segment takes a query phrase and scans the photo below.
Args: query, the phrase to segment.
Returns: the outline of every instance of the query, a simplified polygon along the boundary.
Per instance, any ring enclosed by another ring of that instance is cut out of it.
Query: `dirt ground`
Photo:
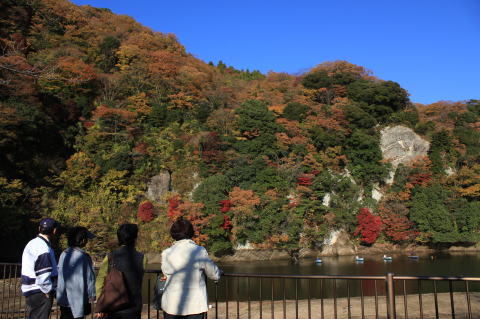
[[[256,319],[272,319],[276,318],[280,319],[333,318],[377,318],[377,313],[379,318],[387,318],[386,297],[381,295],[375,307],[375,297],[365,297],[363,301],[363,316],[362,312],[362,301],[360,297],[350,298],[350,308],[347,298],[338,298],[336,302],[332,299],[318,300],[299,300],[297,306],[294,300],[287,300],[285,303],[281,300],[273,303],[269,300],[261,302],[253,301],[249,304],[245,302],[239,302],[219,303],[217,310],[214,304],[208,312],[208,319],[221,319],[232,318],[245,319],[249,318]],[[396,296],[396,318],[412,319],[417,318],[436,318],[436,309],[438,309],[438,318],[480,318],[480,293],[470,293],[470,317],[466,293],[454,293],[454,316],[452,316],[452,310],[449,293],[439,293],[437,297],[437,308],[435,304],[435,294],[422,294],[422,306],[420,310],[418,295],[408,295],[406,299],[402,296]],[[156,310],[152,310],[149,318],[157,318]],[[145,310],[141,319],[149,319]],[[160,312],[158,318],[163,318]]]

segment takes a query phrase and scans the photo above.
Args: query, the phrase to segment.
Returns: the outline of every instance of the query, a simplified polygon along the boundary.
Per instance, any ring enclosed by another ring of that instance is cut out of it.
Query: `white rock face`
[[[377,202],[380,201],[383,196],[383,194],[379,185],[377,183],[373,186],[372,193],[372,198],[376,200]]]
[[[329,234],[329,235],[324,238],[324,240],[323,245],[328,246],[330,246],[334,244],[337,240],[340,233],[340,230],[332,230]]]
[[[406,164],[418,157],[426,156],[430,146],[430,143],[418,136],[412,129],[402,126],[385,127],[381,132],[380,146],[382,151],[383,158],[390,161],[394,172],[399,164]],[[390,174],[390,178],[386,182],[390,184],[392,183],[394,174]]]
[[[149,183],[146,195],[149,200],[153,201],[158,202],[162,200],[162,196],[167,192],[171,190],[171,176],[169,172],[165,170],[156,175],[152,177]]]
[[[326,193],[323,199],[322,204],[325,206],[329,207],[331,200],[331,195],[330,193]]]
[[[254,249],[253,245],[248,241],[245,241],[247,242],[243,245],[239,243],[237,243],[236,247],[233,249],[238,250],[249,250]]]
[[[456,174],[456,170],[454,168],[448,167],[445,170],[445,174],[446,172],[447,176],[450,176]]]
[[[330,255],[351,255],[355,254],[356,250],[354,245],[351,239],[349,234],[344,230],[332,230],[328,236],[324,239],[323,246],[324,246],[321,255],[327,256]]]

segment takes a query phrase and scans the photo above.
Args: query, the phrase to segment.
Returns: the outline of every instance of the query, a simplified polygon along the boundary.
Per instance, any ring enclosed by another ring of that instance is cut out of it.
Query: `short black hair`
[[[193,226],[190,221],[183,219],[183,217],[179,217],[172,225],[170,231],[170,233],[173,239],[177,241],[180,240],[185,239],[189,239],[193,238],[194,234],[194,231]]]
[[[76,226],[68,230],[67,234],[67,238],[68,246],[71,247],[80,247],[86,244],[87,241],[89,237],[89,233],[87,229],[87,228],[80,226]]]
[[[117,236],[119,245],[134,246],[138,235],[138,226],[135,224],[123,224],[121,225],[120,225],[117,231]]]

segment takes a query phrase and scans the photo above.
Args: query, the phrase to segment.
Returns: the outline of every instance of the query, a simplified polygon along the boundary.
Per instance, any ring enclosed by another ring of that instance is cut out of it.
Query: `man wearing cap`
[[[92,260],[88,254],[82,248],[86,245],[88,240],[96,237],[84,227],[78,226],[69,230],[67,234],[68,248],[61,254],[58,267],[58,274],[57,302],[60,306],[61,314],[61,319],[73,319],[82,318],[91,313],[91,303],[95,298],[95,275]]]
[[[21,281],[21,289],[23,294],[26,298],[26,306],[29,319],[48,319],[50,312],[56,287],[57,275],[57,264],[55,258],[54,252],[51,246],[51,240],[58,232],[59,225],[54,219],[46,218],[40,222],[39,229],[39,235],[28,243],[23,252],[22,258]]]

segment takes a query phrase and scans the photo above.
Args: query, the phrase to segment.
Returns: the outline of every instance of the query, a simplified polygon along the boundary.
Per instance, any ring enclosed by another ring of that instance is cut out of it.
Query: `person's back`
[[[206,249],[196,244],[191,239],[194,234],[193,226],[189,221],[179,218],[171,227],[171,232],[172,238],[176,240],[172,246],[162,252],[162,264],[161,268],[163,273],[166,277],[165,289],[163,293],[161,304],[163,310],[165,319],[174,319],[181,318],[194,319],[203,318],[205,313],[208,309],[208,299],[205,278],[205,276],[213,280],[219,280],[221,272],[215,264],[209,257]]]
[[[140,319],[143,302],[141,291],[145,260],[144,255],[135,250],[135,246],[138,233],[138,226],[134,224],[124,224],[119,227],[117,234],[118,242],[120,247],[107,255],[104,259],[100,267],[97,277],[96,287],[97,291],[97,296],[100,296],[106,278],[110,267],[114,267],[123,273],[126,283],[126,287],[129,293],[129,304],[121,310],[107,313],[97,313],[97,316],[102,317],[107,315],[109,319]]]
[[[134,312],[138,312],[142,310],[142,297],[141,290],[144,271],[143,262],[144,264],[144,255],[134,249],[136,248],[129,246],[123,246],[112,252],[111,256],[115,265],[115,267],[123,273],[129,293],[130,300],[130,304],[127,309],[115,312],[118,314],[126,314]]]
[[[29,242],[26,246],[22,255],[22,282],[21,289],[24,296],[29,296],[38,292],[48,293],[54,289],[56,283],[55,279],[58,275],[57,271],[57,267],[53,251],[49,241],[39,236],[29,241]]]
[[[84,227],[74,227],[67,234],[68,243],[69,247],[61,254],[58,266],[59,278],[58,276],[57,302],[61,310],[61,319],[83,318],[91,312],[90,302],[95,299],[95,275],[92,261],[89,255],[82,249],[86,244],[88,240],[96,237]]]
[[[21,284],[22,293],[26,298],[26,305],[28,318],[48,319],[50,313],[56,286],[58,272],[54,252],[51,246],[50,239],[57,232],[58,224],[53,219],[47,218],[40,222],[39,231],[39,236],[31,240],[26,246],[22,255]]]

